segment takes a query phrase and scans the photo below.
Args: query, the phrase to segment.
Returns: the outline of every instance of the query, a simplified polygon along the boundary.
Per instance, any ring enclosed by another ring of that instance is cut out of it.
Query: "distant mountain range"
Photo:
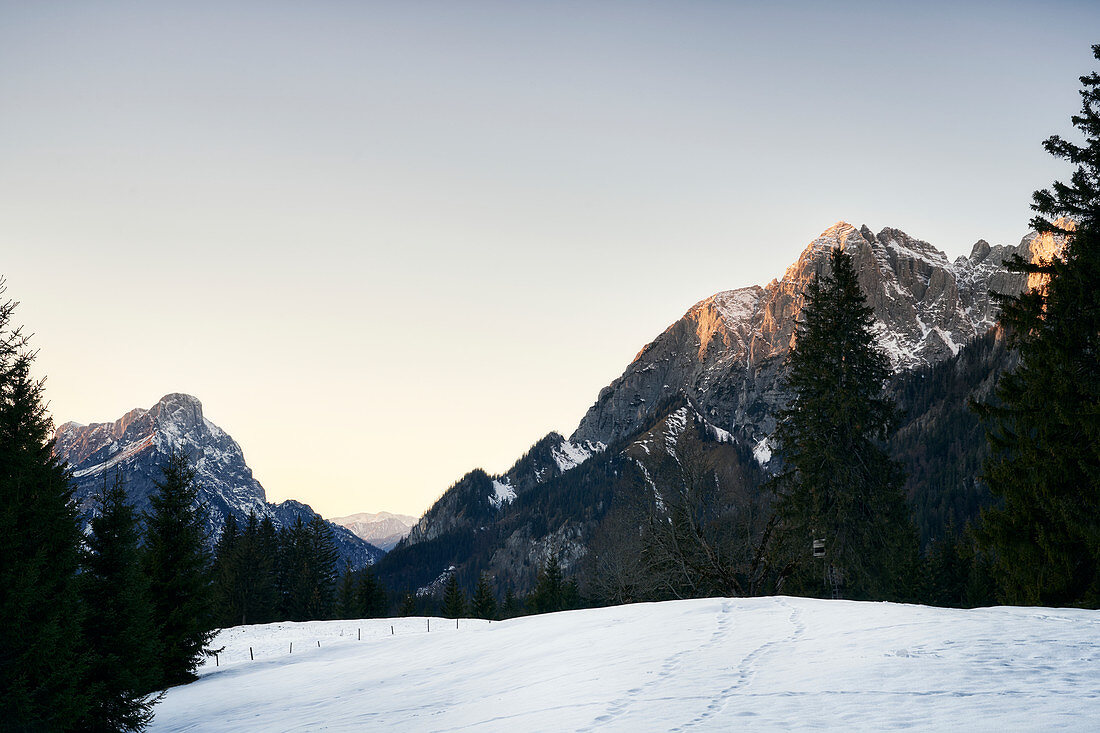
[[[300,516],[305,522],[318,515],[307,505],[290,499],[275,505],[267,501],[264,488],[253,476],[240,447],[226,432],[204,417],[200,401],[191,395],[174,393],[165,396],[149,409],[135,408],[113,422],[83,425],[71,421],[58,427],[55,434],[55,453],[71,466],[76,495],[85,517],[89,517],[93,504],[91,497],[116,470],[121,471],[127,493],[139,511],[149,511],[149,497],[156,492],[155,481],[161,478],[160,467],[170,450],[182,450],[191,460],[200,489],[200,498],[206,507],[210,536],[218,536],[230,512],[242,523],[252,511],[260,518],[270,517],[278,528],[288,526]],[[384,552],[342,526],[330,522],[341,558],[355,568],[374,563]]]
[[[969,394],[987,392],[1012,358],[999,342],[982,337],[996,325],[996,308],[989,291],[1016,295],[1029,286],[1027,276],[1007,271],[1004,262],[1016,254],[1027,260],[1051,256],[1064,242],[1054,235],[1030,233],[1015,247],[976,242],[969,256],[950,260],[940,250],[897,229],[872,230],[838,222],[809,244],[781,278],[768,284],[725,291],[702,300],[639,352],[620,377],[604,388],[568,440],[553,432],[540,440],[506,472],[496,477],[475,469],[450,487],[377,568],[380,575],[395,587],[422,587],[452,565],[468,587],[483,570],[520,591],[534,579],[534,568],[553,551],[566,567],[583,559],[605,529],[607,510],[617,498],[684,480],[678,456],[687,449],[709,461],[720,460],[748,499],[756,491],[768,465],[776,411],[786,398],[780,385],[784,360],[792,345],[804,290],[812,277],[824,271],[829,251],[837,246],[852,255],[861,285],[874,312],[879,341],[900,374],[891,387],[910,411],[894,451],[905,456],[910,476],[936,479],[909,486],[911,502],[921,502],[919,524],[926,540],[942,532],[947,521],[960,527],[989,496],[974,482],[984,444],[976,419],[965,407]],[[944,467],[948,449],[940,450],[941,431],[949,428],[972,437],[975,445],[950,448],[953,466]],[[929,395],[922,390],[934,381],[943,394]],[[559,453],[573,456],[567,464],[554,460]],[[947,369],[926,371],[949,361]]]
[[[344,527],[362,539],[384,551],[388,551],[407,535],[418,518],[413,516],[383,512],[374,513],[360,513],[342,517],[331,518],[329,521]]]

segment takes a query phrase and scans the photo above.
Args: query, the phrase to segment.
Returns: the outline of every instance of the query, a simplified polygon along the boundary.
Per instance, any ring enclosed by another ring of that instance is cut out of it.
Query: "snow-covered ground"
[[[784,730],[806,728],[845,730],[911,729],[964,731],[1100,730],[1100,612],[1041,608],[939,609],[917,606],[777,597],[750,599],[707,599],[567,612],[494,623],[419,618],[274,624],[226,629],[214,642],[225,649],[216,668],[212,659],[197,682],[170,690],[157,709],[152,731],[588,731]]]

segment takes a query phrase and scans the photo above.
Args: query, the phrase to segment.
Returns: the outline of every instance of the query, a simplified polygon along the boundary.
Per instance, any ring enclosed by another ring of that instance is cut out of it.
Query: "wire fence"
[[[454,632],[488,627],[493,621],[473,618],[449,619],[437,617],[404,617],[400,618],[293,622],[277,622],[269,624],[234,627],[221,630],[211,643],[210,648],[214,650],[198,669],[201,674],[243,663],[283,659],[288,656],[308,654],[317,650],[422,634]]]

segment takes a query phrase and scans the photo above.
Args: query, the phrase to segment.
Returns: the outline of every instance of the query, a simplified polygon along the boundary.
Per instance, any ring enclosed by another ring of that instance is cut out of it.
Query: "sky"
[[[617,2],[0,2],[0,274],[34,343],[54,422],[109,422],[172,391],[194,394],[210,419],[237,439],[270,500],[299,499],[326,516],[385,510],[418,515],[470,468],[501,472],[550,429],[569,435],[597,395],[645,345],[696,302],[720,290],[765,283],[780,275],[816,235],[837,221],[901,229],[957,257],[979,240],[1015,245],[1026,232],[1031,192],[1069,173],[1040,146],[1080,108],[1078,76],[1092,71],[1100,4],[1092,2],[857,3]]]

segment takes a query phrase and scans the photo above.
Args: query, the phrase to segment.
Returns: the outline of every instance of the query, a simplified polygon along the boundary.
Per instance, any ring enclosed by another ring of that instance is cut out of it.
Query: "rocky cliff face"
[[[782,400],[778,377],[784,359],[792,345],[803,292],[812,277],[824,271],[829,251],[836,246],[852,255],[862,287],[875,314],[879,339],[898,371],[933,363],[957,354],[962,344],[987,331],[996,322],[995,306],[988,291],[1017,294],[1027,285],[1026,276],[1006,271],[1004,261],[1015,253],[1028,260],[1062,246],[1058,236],[1030,234],[1017,247],[992,246],[983,240],[975,244],[969,257],[949,261],[943,252],[896,229],[886,228],[875,234],[865,226],[859,229],[840,221],[808,245],[782,278],[762,287],[754,286],[718,293],[698,303],[639,353],[621,376],[601,391],[570,440],[610,442],[634,431],[656,403],[681,389],[699,405],[709,420],[728,430],[739,429],[757,441],[774,430],[773,413]]]
[[[775,428],[774,412],[785,400],[781,385],[782,364],[792,345],[806,285],[824,271],[831,248],[838,247],[852,254],[862,288],[875,315],[878,337],[899,372],[912,375],[917,367],[975,361],[956,357],[964,345],[989,331],[996,322],[996,307],[988,292],[1017,294],[1028,286],[1026,276],[1009,272],[1003,263],[1016,253],[1026,260],[1048,257],[1065,244],[1059,236],[1030,234],[1015,248],[976,242],[969,256],[950,261],[941,251],[894,228],[877,232],[839,222],[808,245],[779,281],[718,293],[698,303],[639,352],[621,376],[602,391],[569,440],[553,432],[541,440],[504,475],[495,477],[474,470],[445,492],[379,569],[399,584],[423,585],[452,565],[470,587],[483,570],[522,589],[532,571],[551,551],[559,554],[564,565],[574,563],[587,553],[613,498],[648,490],[655,499],[663,500],[660,487],[682,484],[683,458],[693,452],[691,463],[723,467],[730,486],[746,492],[741,503],[750,506],[761,479],[755,473],[771,459],[767,438]],[[934,420],[935,414],[966,410],[966,390],[991,378],[983,361],[949,384],[952,399],[915,409],[909,438],[896,446],[924,476],[937,465],[921,467],[922,457],[938,455],[938,435],[925,435],[954,417]],[[954,493],[940,497],[916,497],[926,504],[940,502],[935,527],[922,527],[928,537],[953,515],[962,521],[984,498]],[[557,462],[564,455],[575,455],[577,460]]]
[[[61,425],[55,432],[55,453],[71,466],[76,494],[85,516],[91,515],[94,494],[116,470],[121,471],[127,493],[139,512],[150,510],[149,497],[157,491],[155,482],[161,478],[160,465],[171,450],[182,450],[190,457],[200,489],[200,498],[207,508],[208,529],[212,537],[219,533],[227,515],[232,512],[243,523],[252,511],[260,518],[271,517],[277,527],[287,526],[300,516],[306,522],[317,514],[307,505],[291,500],[276,505],[267,502],[264,488],[253,476],[240,447],[228,434],[203,416],[202,406],[198,399],[186,394],[168,394],[150,409],[133,409],[114,422],[83,425],[72,422]],[[374,562],[383,553],[344,528],[332,524],[341,557],[358,567]]]

